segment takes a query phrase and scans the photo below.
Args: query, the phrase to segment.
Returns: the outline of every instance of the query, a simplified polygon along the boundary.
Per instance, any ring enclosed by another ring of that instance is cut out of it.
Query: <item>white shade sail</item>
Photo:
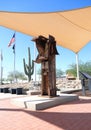
[[[48,37],[49,34],[55,37],[56,40],[58,45],[62,46],[71,50],[76,53],[80,51],[80,49],[84,47],[91,39],[91,7],[87,7],[85,8],[68,11],[59,12],[45,13],[30,13],[6,12],[0,12],[0,25],[17,31],[30,35],[35,37],[36,36],[42,35],[46,37]]]

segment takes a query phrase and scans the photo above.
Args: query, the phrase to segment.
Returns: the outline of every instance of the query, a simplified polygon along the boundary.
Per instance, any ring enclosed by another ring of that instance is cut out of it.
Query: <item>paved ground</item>
[[[91,97],[91,92],[89,90],[85,90],[85,95],[89,97]],[[79,95],[79,96],[83,96],[82,90],[75,92],[72,93]]]
[[[10,96],[11,97],[5,98],[8,96],[1,98],[0,99],[0,130],[91,130],[91,97],[80,97],[80,100],[74,101],[48,109],[40,111],[31,111],[27,109],[23,109],[15,106],[10,103],[11,98],[15,98]]]

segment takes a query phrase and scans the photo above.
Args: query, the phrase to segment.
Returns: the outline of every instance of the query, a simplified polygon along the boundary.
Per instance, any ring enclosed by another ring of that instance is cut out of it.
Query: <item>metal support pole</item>
[[[76,61],[77,73],[77,78],[79,81],[79,62],[78,57],[78,53],[76,53]]]

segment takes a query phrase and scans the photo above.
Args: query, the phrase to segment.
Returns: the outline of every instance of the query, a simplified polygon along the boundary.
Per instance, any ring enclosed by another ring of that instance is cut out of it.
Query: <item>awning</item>
[[[49,34],[54,36],[56,40],[58,45],[62,46],[71,50],[76,53],[80,51],[80,49],[84,47],[91,39],[91,7],[87,7],[85,8],[79,9],[67,11],[60,12],[42,13],[30,13],[6,12],[0,12],[0,25],[17,31],[33,36],[33,37],[41,35],[42,35],[48,38]]]

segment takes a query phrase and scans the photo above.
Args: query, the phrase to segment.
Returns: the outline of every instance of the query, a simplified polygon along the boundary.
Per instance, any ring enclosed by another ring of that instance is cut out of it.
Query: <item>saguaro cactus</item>
[[[31,79],[32,74],[33,76],[34,70],[34,64],[33,59],[31,64],[31,60],[30,49],[28,46],[28,64],[26,64],[25,59],[26,58],[23,58],[24,70],[25,73],[28,77],[28,81],[32,80]]]

